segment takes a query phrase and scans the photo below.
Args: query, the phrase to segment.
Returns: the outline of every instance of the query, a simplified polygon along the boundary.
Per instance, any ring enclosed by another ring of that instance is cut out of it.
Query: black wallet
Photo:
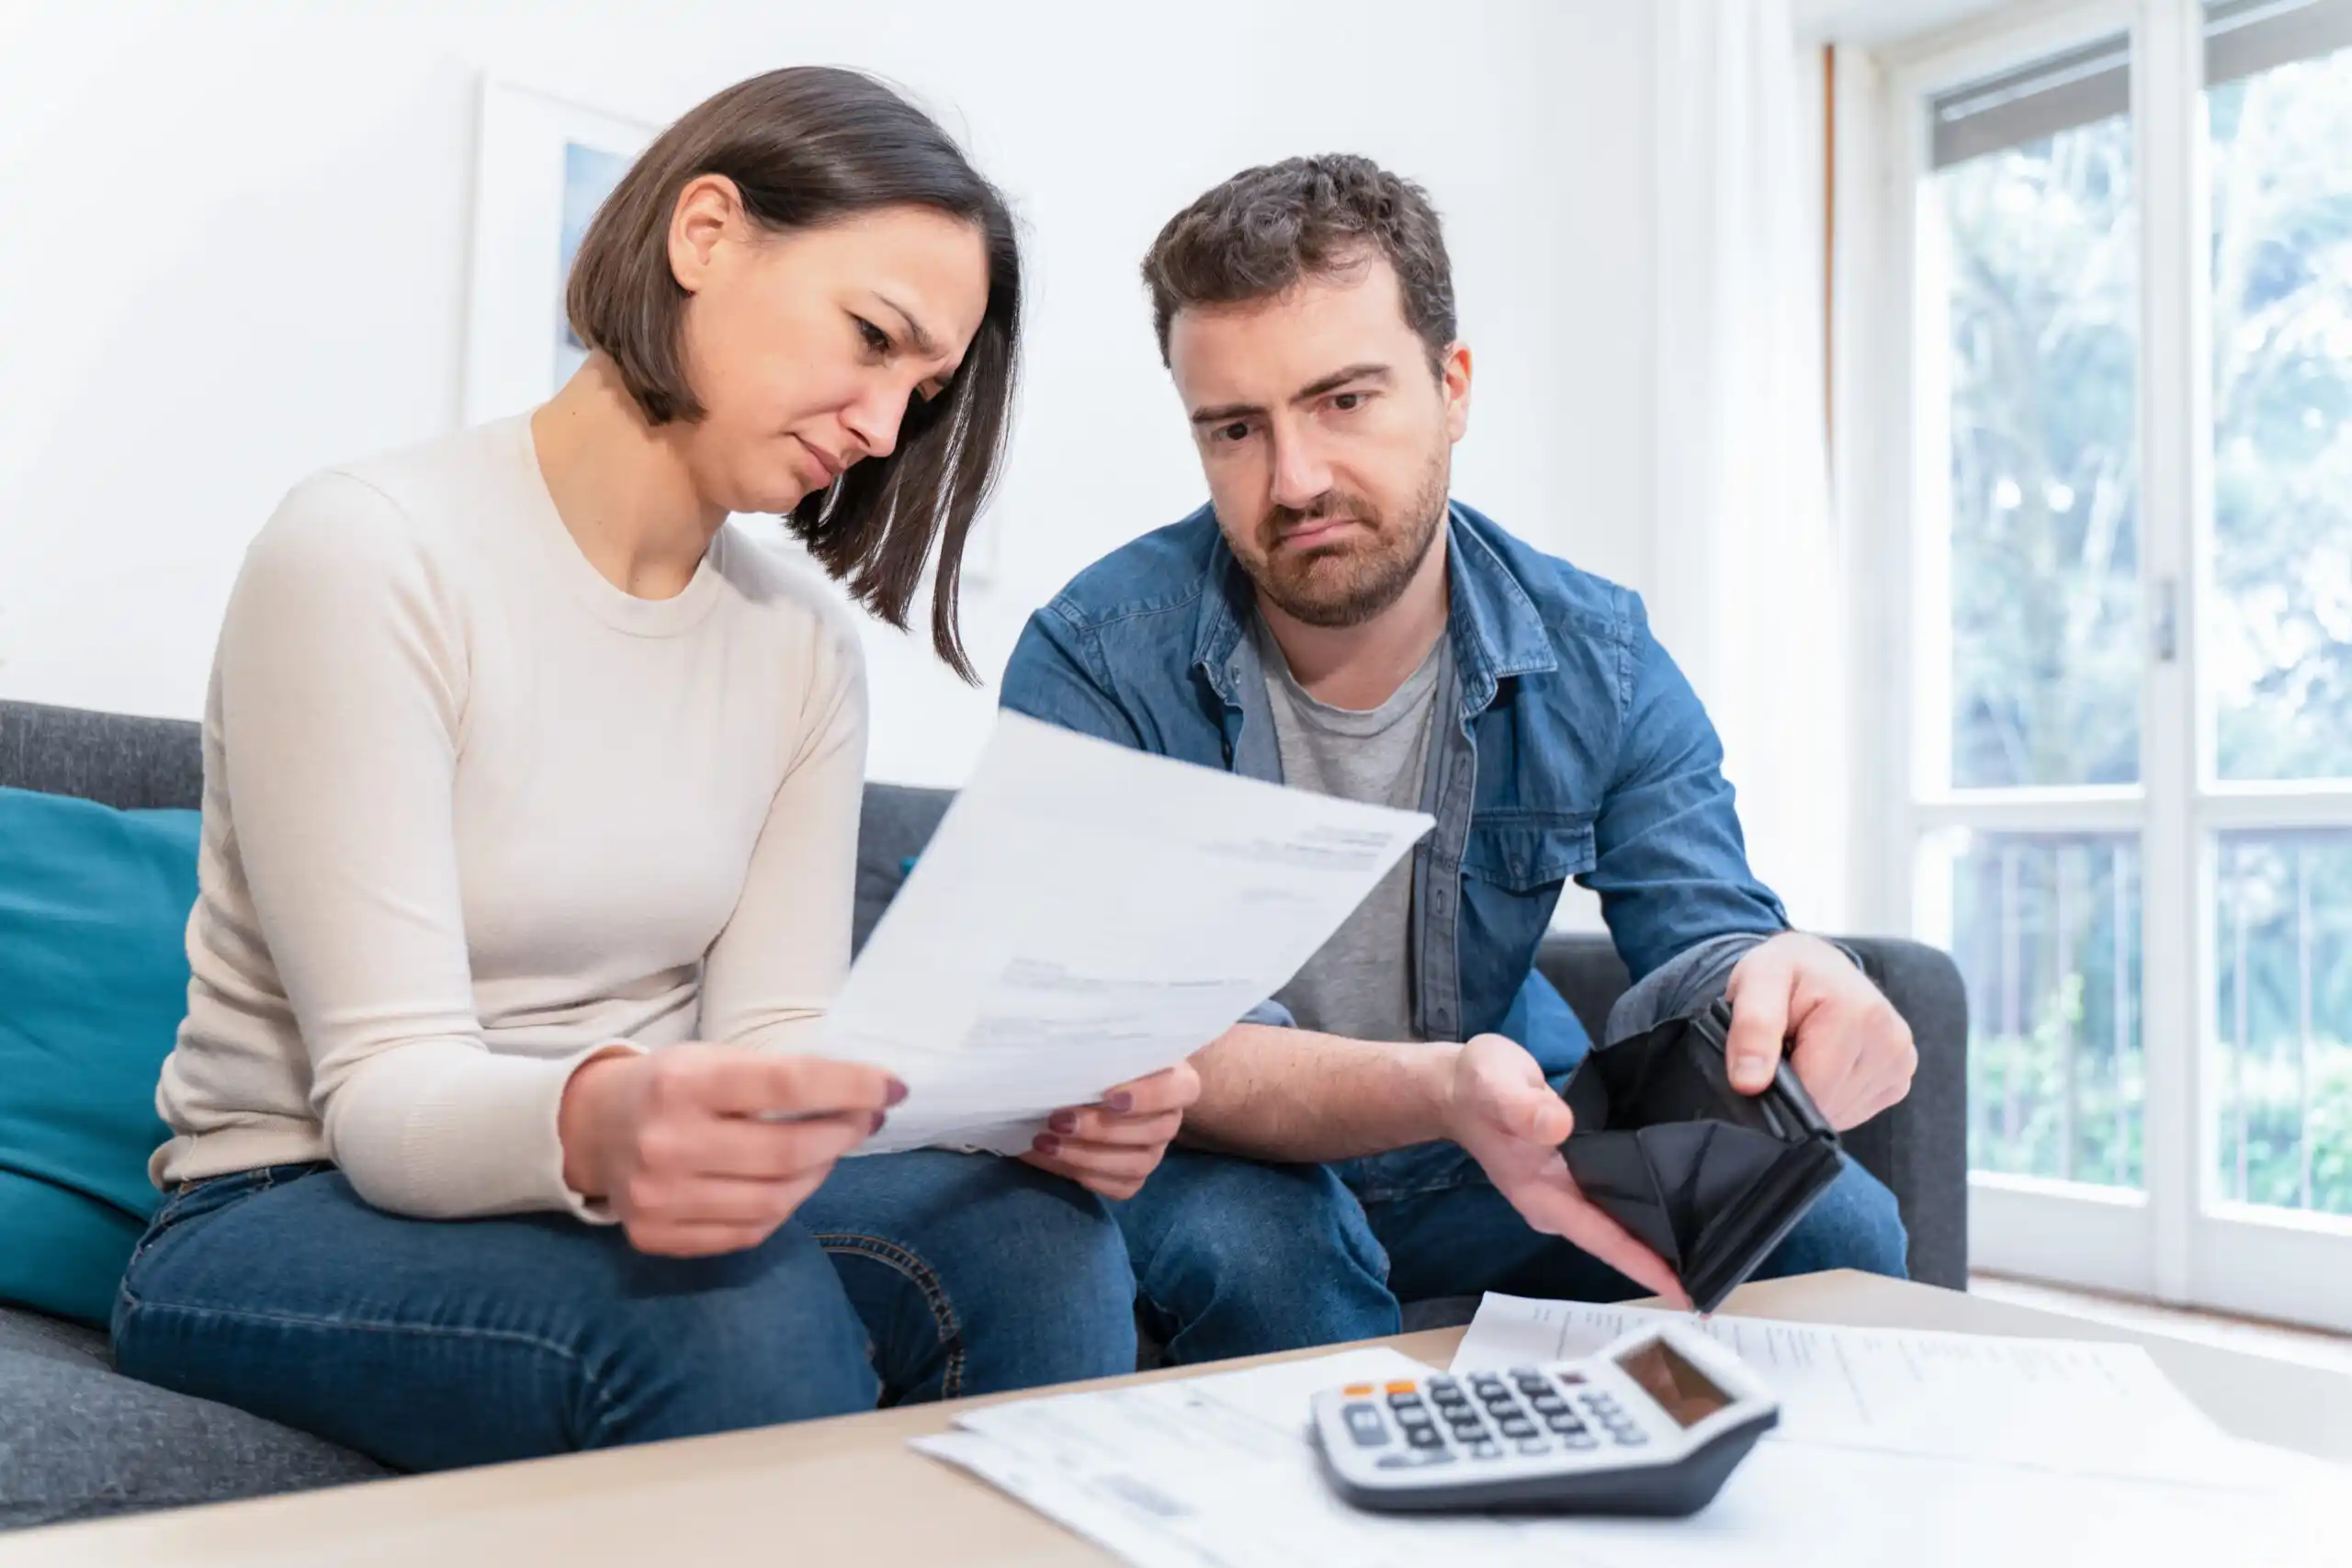
[[[1560,1091],[1575,1114],[1575,1129],[1560,1148],[1583,1193],[1668,1262],[1700,1312],[1713,1312],[1791,1230],[1841,1171],[1838,1141],[1783,1055],[1770,1087],[1752,1097],[1731,1087],[1724,1053],[1733,1010],[1726,999],[1588,1054]]]

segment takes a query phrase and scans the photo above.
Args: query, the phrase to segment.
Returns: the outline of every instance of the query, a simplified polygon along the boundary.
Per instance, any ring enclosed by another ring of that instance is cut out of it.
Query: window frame
[[[1837,66],[1839,178],[1838,209],[1859,209],[1834,242],[1833,413],[1838,491],[1860,581],[1904,584],[1891,607],[1856,610],[1862,686],[1860,798],[1877,801],[1875,871],[1857,901],[1878,928],[1938,935],[1918,908],[1920,847],[1939,829],[2121,831],[2140,840],[2143,1188],[2139,1190],[1972,1171],[1970,1243],[1973,1264],[1988,1270],[2352,1330],[2352,1219],[2222,1201],[2218,1183],[2220,1090],[2197,1070],[2215,1051],[2217,833],[2231,829],[2352,828],[2352,781],[2227,782],[2215,779],[2211,695],[2197,676],[2198,636],[2212,597],[2209,191],[2203,126],[2204,13],[2198,0],[2081,0],[2013,6],[1958,30]],[[2120,32],[2130,34],[2135,193],[2141,216],[2139,380],[2142,762],[2138,785],[1953,791],[1949,773],[1951,613],[1946,552],[1936,535],[1949,519],[1948,385],[1935,369],[1949,336],[1948,297],[1935,284],[1928,105],[1937,93]],[[2154,635],[2169,606],[2172,657],[2158,656]]]

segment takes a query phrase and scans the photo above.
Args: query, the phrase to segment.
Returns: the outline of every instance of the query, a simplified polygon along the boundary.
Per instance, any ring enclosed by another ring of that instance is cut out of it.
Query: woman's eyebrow
[[[887,296],[876,293],[876,299],[899,317],[905,329],[910,341],[917,353],[927,358],[944,357],[944,352],[938,343],[907,309]]]

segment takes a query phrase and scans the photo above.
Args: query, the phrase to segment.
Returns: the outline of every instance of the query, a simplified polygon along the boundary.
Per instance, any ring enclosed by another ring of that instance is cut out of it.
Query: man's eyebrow
[[[1324,395],[1350,383],[1361,380],[1389,381],[1394,374],[1389,365],[1378,362],[1365,362],[1353,365],[1319,379],[1300,389],[1292,399],[1294,402],[1306,401]]]
[[[1195,425],[1212,425],[1243,418],[1264,412],[1261,406],[1252,404],[1224,404],[1195,409],[1190,415],[1190,423]]]
[[[1327,394],[1351,383],[1364,380],[1385,383],[1394,378],[1391,366],[1379,362],[1363,362],[1349,367],[1316,380],[1294,393],[1289,401],[1304,402]],[[1212,425],[1264,412],[1261,405],[1236,403],[1206,407],[1193,411],[1189,419],[1193,425]]]
[[[938,343],[906,308],[886,296],[876,294],[876,299],[899,317],[911,344],[918,354],[928,358],[944,357],[944,352]]]

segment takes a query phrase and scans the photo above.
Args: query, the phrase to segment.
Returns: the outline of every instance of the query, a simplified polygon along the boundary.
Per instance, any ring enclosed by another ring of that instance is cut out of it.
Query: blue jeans
[[[123,1372],[299,1427],[408,1471],[486,1463],[867,1410],[876,1405],[1128,1372],[1135,1367],[1134,1281],[1119,1234],[1099,1199],[1070,1183],[998,1157],[923,1151],[843,1161],[788,1224],[756,1248],[720,1257],[678,1259],[637,1252],[620,1231],[550,1213],[458,1222],[408,1219],[370,1207],[330,1165],[277,1166],[187,1185],[165,1201],[131,1261],[115,1310],[114,1348]]]
[[[1128,1242],[1145,1320],[1174,1361],[1186,1363],[1395,1334],[1400,1327],[1400,1303],[1494,1291],[1539,1298],[1610,1301],[1647,1293],[1622,1274],[1556,1237],[1532,1230],[1459,1146],[1441,1142],[1335,1165],[1280,1165],[1174,1148],[1136,1198],[1112,1206]],[[1907,1240],[1894,1200],[1877,1179],[1851,1162],[1756,1273],[1761,1279],[1847,1267],[1902,1278]]]

